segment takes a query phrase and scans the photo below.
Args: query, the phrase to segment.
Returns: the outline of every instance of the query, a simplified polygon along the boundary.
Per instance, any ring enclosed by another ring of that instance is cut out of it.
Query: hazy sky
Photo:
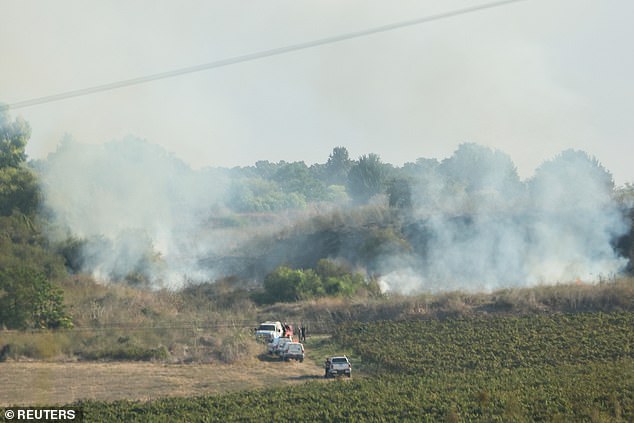
[[[539,164],[567,148],[581,149],[595,156],[613,174],[617,183],[634,182],[634,53],[633,1],[629,0],[528,0],[507,6],[213,70],[11,111],[29,121],[34,132],[27,150],[32,158],[42,158],[55,149],[65,132],[82,143],[100,143],[132,134],[160,145],[194,167],[249,165],[258,160],[324,162],[334,146],[345,145],[353,157],[372,152],[395,165],[421,157],[446,158],[463,142],[474,142],[502,150],[512,157],[522,177],[529,177]],[[138,1],[0,0],[0,102],[8,103],[176,69],[481,4],[486,1],[446,0],[442,1],[295,1]]]

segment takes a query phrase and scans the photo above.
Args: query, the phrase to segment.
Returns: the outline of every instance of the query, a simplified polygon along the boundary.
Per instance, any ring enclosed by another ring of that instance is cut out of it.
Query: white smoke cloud
[[[86,240],[83,250],[83,268],[102,280],[124,278],[131,272],[145,275],[154,284],[178,285],[186,278],[194,279],[211,277],[207,269],[199,268],[198,261],[201,250],[207,252],[216,247],[217,240],[207,237],[201,228],[213,208],[218,206],[224,192],[225,182],[219,177],[192,170],[186,165],[160,148],[138,139],[130,138],[101,145],[86,145],[67,139],[41,165],[46,207],[53,212],[54,221],[61,232],[60,237],[72,236]]]
[[[381,272],[380,284],[384,290],[406,293],[455,290],[488,291],[498,288],[580,280],[593,281],[619,273],[627,261],[616,255],[611,243],[628,229],[613,198],[612,176],[596,161],[583,152],[568,150],[540,166],[532,179],[521,181],[510,157],[502,152],[473,144],[463,144],[451,157],[440,162],[433,160],[421,161],[413,187],[411,226],[418,227],[418,236],[409,238],[414,244],[410,253],[385,256],[371,266]],[[246,242],[258,231],[269,237],[283,225],[292,226],[296,219],[279,219],[267,230],[255,227],[230,229],[213,227],[213,218],[224,211],[223,203],[229,183],[226,171],[193,170],[161,148],[137,139],[129,138],[100,145],[86,145],[67,139],[39,166],[44,183],[45,203],[58,229],[56,239],[61,240],[70,236],[84,240],[82,262],[83,270],[104,281],[143,276],[155,286],[179,287],[187,280],[209,280],[224,276],[222,266],[213,259],[226,257],[229,251]],[[247,266],[237,254],[235,266]],[[276,260],[277,256],[268,257],[266,252],[258,251],[267,260]]]
[[[422,261],[412,256],[395,262],[394,258],[387,258],[383,264],[384,276],[380,279],[383,289],[406,293],[460,289],[474,291],[495,289],[505,287],[576,281],[592,282],[619,273],[626,264],[626,259],[617,256],[611,243],[628,230],[627,226],[612,197],[613,182],[610,174],[595,160],[583,152],[568,150],[538,168],[533,178],[525,182],[520,182],[509,158],[501,153],[471,144],[463,144],[452,157],[440,163],[434,176],[420,181],[415,202],[419,205],[414,211],[423,230],[427,232],[427,253]]]

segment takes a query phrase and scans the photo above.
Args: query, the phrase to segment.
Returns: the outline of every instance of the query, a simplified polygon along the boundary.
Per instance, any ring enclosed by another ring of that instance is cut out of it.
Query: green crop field
[[[338,327],[332,341],[340,347],[354,352],[356,360],[364,370],[361,378],[356,370],[352,380],[315,381],[291,387],[241,392],[217,396],[163,399],[144,403],[130,401],[81,403],[88,421],[393,421],[571,422],[631,422],[634,418],[634,313],[588,313],[586,314],[476,317],[470,318],[346,324]]]
[[[573,365],[494,372],[473,371],[455,372],[434,372],[428,375],[414,376],[389,375],[372,378],[338,380],[327,383],[311,382],[301,386],[259,391],[248,391],[215,397],[175,398],[144,403],[126,402],[86,402],[82,404],[88,421],[275,421],[485,421],[514,422],[530,421],[629,422],[633,417],[634,367],[631,359],[616,362],[588,365]]]
[[[579,313],[565,314],[494,317],[474,317],[455,319],[394,322],[377,322],[366,324],[350,324],[339,326],[335,335],[335,340],[352,348],[366,361],[377,363],[386,369],[412,374],[426,374],[430,372],[479,370],[483,371],[548,366],[607,363],[634,358],[634,313]]]

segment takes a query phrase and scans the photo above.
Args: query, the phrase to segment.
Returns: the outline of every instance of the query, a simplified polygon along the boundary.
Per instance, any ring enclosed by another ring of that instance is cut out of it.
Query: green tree
[[[7,110],[0,108],[0,168],[11,167],[19,167],[25,162],[26,158],[25,148],[31,133],[30,125],[22,118],[18,118],[12,121]]]
[[[390,207],[401,209],[410,209],[412,205],[412,198],[411,185],[410,180],[403,178],[392,179],[387,188],[388,200]]]
[[[370,154],[361,156],[357,162],[352,166],[348,174],[347,188],[353,199],[360,203],[366,202],[374,195],[384,192],[387,174],[386,168],[378,155],[372,153]]]
[[[325,165],[325,175],[328,185],[343,185],[347,182],[348,174],[352,166],[353,162],[349,157],[348,150],[344,147],[339,146],[334,148]]]
[[[403,255],[411,253],[412,248],[407,239],[401,234],[399,228],[390,227],[384,228],[380,228],[370,229],[365,236],[365,238],[359,249],[360,256],[367,265],[368,268],[374,268],[377,264],[381,256],[389,257]]]
[[[12,122],[7,111],[0,109],[0,215],[9,216],[16,210],[32,217],[39,207],[39,188],[37,179],[31,169],[27,168],[25,163],[26,157],[25,148],[31,132],[28,123],[19,117]]]
[[[282,191],[288,194],[294,193],[302,195],[308,201],[321,201],[327,199],[327,191],[322,182],[313,177],[304,162],[295,162],[291,163],[287,163],[279,167],[272,178],[278,184]]]
[[[62,257],[48,250],[36,224],[24,214],[15,213],[10,216],[0,216],[0,326],[17,329],[28,328],[46,328],[69,327],[71,323],[64,310],[62,291],[50,282],[66,275]]]
[[[38,209],[40,202],[40,192],[37,178],[31,170],[25,167],[0,167],[0,215],[5,216],[9,216],[15,211],[22,213],[29,216],[34,216]]]
[[[276,182],[259,178],[243,178],[233,181],[230,191],[230,198],[229,203],[233,210],[241,212],[268,212],[289,209],[303,208],[306,204],[306,200],[303,195],[296,193],[286,193],[281,190]]]
[[[70,320],[64,311],[62,291],[49,281],[65,274],[62,258],[49,250],[37,224],[36,216],[39,206],[39,187],[37,178],[31,169],[26,166],[26,144],[30,136],[30,127],[21,117],[12,121],[6,109],[0,109],[0,324],[10,328],[45,327],[61,327],[70,325]]]
[[[335,296],[351,296],[363,287],[367,287],[363,275],[359,273],[351,273],[349,267],[326,259],[320,259],[317,264],[316,271],[317,275],[321,278],[324,289],[326,295]]]
[[[290,302],[324,295],[324,291],[320,279],[312,269],[304,270],[298,269],[294,269],[284,266],[280,266],[265,277],[264,284],[264,288],[266,295],[266,302],[270,303],[277,302]]]
[[[279,167],[279,166],[284,164],[284,162],[280,162],[280,164],[272,163],[267,160],[260,160],[255,163],[255,173],[262,178],[266,179],[270,179]]]
[[[71,327],[72,323],[63,306],[63,294],[61,289],[53,286],[44,274],[25,267],[12,267],[0,270],[0,324],[12,329],[41,328],[50,328]]]
[[[514,164],[509,156],[505,153],[472,143],[462,143],[451,157],[442,161],[439,167],[439,171],[445,179],[455,190],[464,192],[468,194],[485,191],[491,191],[499,193],[504,198],[509,199],[522,191],[523,187]]]
[[[0,216],[0,269],[23,267],[29,268],[35,272],[44,274],[47,279],[58,280],[67,275],[62,257],[49,249],[46,242],[39,229],[36,221],[21,213],[15,213],[10,216]]]
[[[419,183],[425,183],[437,178],[438,168],[440,164],[437,159],[419,158],[414,162],[406,162],[401,169],[401,176]]]
[[[528,182],[528,187],[531,203],[537,207],[555,210],[575,209],[579,210],[590,209],[602,209],[608,206],[612,207],[614,200],[614,183],[611,173],[603,167],[597,159],[582,151],[569,149],[562,152],[553,159],[545,162],[536,169],[533,177]]]

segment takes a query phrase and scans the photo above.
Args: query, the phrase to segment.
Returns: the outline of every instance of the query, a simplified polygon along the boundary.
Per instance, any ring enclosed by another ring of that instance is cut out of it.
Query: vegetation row
[[[506,369],[531,368],[569,364],[586,364],[634,359],[634,313],[577,313],[521,316],[476,316],[465,318],[433,319],[418,321],[358,323],[345,324],[338,327],[335,336],[338,341],[351,347],[365,361],[379,364],[384,369],[406,373],[423,374],[444,371],[500,371]]]

